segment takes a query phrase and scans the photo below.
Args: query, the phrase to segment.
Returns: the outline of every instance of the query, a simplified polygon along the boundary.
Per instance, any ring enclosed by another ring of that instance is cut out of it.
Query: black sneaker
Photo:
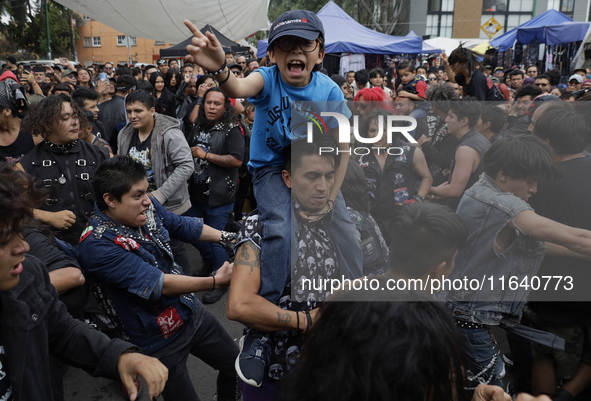
[[[202,298],[202,303],[207,304],[213,304],[219,301],[221,298],[226,292],[228,287],[222,287],[224,288],[213,289],[215,290],[210,290],[205,293]]]
[[[512,353],[508,352],[510,353],[505,353],[502,355],[502,359],[505,364],[506,365],[513,368],[514,364],[512,356]]]
[[[249,334],[242,337],[239,342],[239,346],[240,352],[235,362],[235,368],[238,375],[242,381],[249,385],[256,387],[260,387],[262,383],[269,362],[270,354],[270,346],[268,342],[268,338],[260,334]]]

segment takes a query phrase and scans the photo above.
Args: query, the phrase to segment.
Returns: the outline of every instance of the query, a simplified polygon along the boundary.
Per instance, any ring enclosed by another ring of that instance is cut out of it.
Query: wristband
[[[222,66],[219,70],[215,71],[216,72],[207,71],[208,74],[213,75],[218,75],[223,72],[224,68],[225,69],[227,65],[227,63],[225,59],[224,62]]]
[[[425,201],[424,197],[420,196],[422,195],[417,194],[416,196],[415,194],[414,200],[416,200],[418,202],[423,202]]]
[[[299,314],[300,313],[296,311],[297,325],[297,330],[299,331],[300,329],[299,324],[300,326]]]
[[[224,84],[229,80],[231,74],[232,76],[233,74],[228,68],[227,76],[223,81],[219,82],[219,86],[223,85]]]
[[[215,275],[212,276],[213,280],[212,288],[209,290],[212,291],[215,289],[215,281],[216,283]]]
[[[306,316],[307,316],[309,327],[311,328],[313,323],[312,320],[311,316],[309,312],[310,311],[305,311]]]
[[[304,315],[304,322],[305,322],[304,326],[304,330],[301,332],[305,333],[307,332],[308,326],[308,322],[307,315],[303,310],[302,312]]]
[[[206,152],[206,154],[204,158],[204,160],[206,160],[207,162],[208,158],[209,152],[210,151]]]
[[[196,101],[196,105],[203,105],[204,102],[204,98],[202,96],[198,96]]]
[[[228,250],[233,251],[234,245],[232,242],[235,238],[236,237],[236,233],[234,233],[226,231],[221,231],[221,236],[219,242],[219,243],[224,249]]]

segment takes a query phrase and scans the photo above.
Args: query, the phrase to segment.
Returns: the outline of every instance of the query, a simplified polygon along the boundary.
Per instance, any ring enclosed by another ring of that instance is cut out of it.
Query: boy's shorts
[[[591,365],[591,349],[590,345],[591,333],[591,326],[587,325],[571,323],[560,323],[548,321],[540,318],[533,326],[538,329],[552,333],[565,339],[565,351],[554,350],[536,343],[532,342],[533,356],[535,360],[548,361],[553,361],[556,365],[558,379],[569,380],[573,378],[579,364],[581,362]]]

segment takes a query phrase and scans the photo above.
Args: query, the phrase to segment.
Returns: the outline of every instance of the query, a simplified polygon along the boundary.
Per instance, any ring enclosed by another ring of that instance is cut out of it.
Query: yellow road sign
[[[498,23],[494,17],[492,17],[482,25],[481,28],[487,35],[490,39],[491,38],[498,32],[502,29],[502,26]]]

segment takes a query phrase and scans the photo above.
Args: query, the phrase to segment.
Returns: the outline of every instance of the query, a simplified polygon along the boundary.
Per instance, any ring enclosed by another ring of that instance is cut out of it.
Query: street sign
[[[486,34],[489,38],[490,39],[498,32],[503,28],[496,20],[494,17],[492,17],[482,25],[481,28]]]
[[[132,45],[132,41],[129,35],[128,36],[127,34],[124,42],[126,48],[127,47],[129,50]]]

